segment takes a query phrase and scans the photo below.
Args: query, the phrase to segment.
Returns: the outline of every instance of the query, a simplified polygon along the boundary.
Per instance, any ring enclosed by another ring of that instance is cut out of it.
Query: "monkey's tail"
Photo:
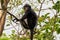
[[[33,40],[33,29],[30,30],[31,34],[30,39]]]

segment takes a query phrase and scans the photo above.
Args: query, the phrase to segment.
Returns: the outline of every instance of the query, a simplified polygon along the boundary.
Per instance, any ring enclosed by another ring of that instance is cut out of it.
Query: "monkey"
[[[33,40],[33,35],[34,27],[36,26],[37,22],[37,15],[36,14],[29,4],[25,4],[23,7],[25,13],[21,19],[20,20],[21,24],[25,29],[29,29],[31,34],[30,39]],[[27,23],[25,22],[27,21]],[[26,18],[26,21],[25,20]]]

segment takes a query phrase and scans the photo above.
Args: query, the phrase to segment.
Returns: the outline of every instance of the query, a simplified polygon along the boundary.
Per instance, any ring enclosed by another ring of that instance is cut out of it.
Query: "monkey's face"
[[[30,9],[31,11],[31,6],[29,4],[25,4],[23,7],[25,12],[29,11]]]
[[[28,9],[28,7],[24,7],[24,8],[25,13]]]

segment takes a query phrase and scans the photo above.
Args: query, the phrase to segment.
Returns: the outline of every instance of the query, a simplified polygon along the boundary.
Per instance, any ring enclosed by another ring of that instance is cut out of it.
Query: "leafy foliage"
[[[57,12],[60,12],[60,1],[57,1],[53,7],[53,9],[57,10]]]
[[[55,37],[53,36],[53,32],[55,32],[56,30],[57,34],[60,34],[60,12],[59,14],[60,10],[60,1],[58,1],[55,3],[54,4],[52,7],[52,9],[57,10],[55,11],[59,13],[50,18],[49,14],[50,16],[50,13],[49,12],[44,15],[40,16],[38,19],[37,29],[33,30],[37,32],[34,34],[34,39],[37,40],[54,40]],[[0,39],[1,40],[19,40],[17,39],[22,40],[29,40],[29,37],[22,35],[17,34],[16,31],[17,30],[12,30],[11,32],[13,33],[9,35],[9,37],[6,36],[6,33],[4,37],[4,33]],[[10,0],[12,1],[10,2],[12,8],[13,8],[19,5],[23,4],[21,0],[16,1],[16,0],[13,1],[14,0]],[[5,26],[10,26],[10,24],[12,20],[13,17],[9,16],[7,18],[9,19],[9,23]],[[19,10],[20,13],[16,13],[19,14],[23,15],[24,11],[25,10]],[[37,4],[41,3],[40,2],[42,0],[37,0],[38,2]],[[28,31],[25,35],[27,34],[29,36],[30,35]],[[39,11],[38,9],[34,8],[35,10],[34,11],[36,11],[36,10]],[[31,4],[32,5],[34,3],[32,3],[29,1]],[[14,7],[12,7],[13,4]],[[39,6],[41,5],[38,5],[38,7]],[[11,11],[11,8],[10,9]],[[15,13],[15,15],[16,15],[16,14]],[[19,25],[18,24],[18,26],[19,26]],[[20,29],[19,28],[19,30],[20,30]],[[20,37],[21,36],[23,37]],[[34,4],[34,5],[35,5],[35,4]]]

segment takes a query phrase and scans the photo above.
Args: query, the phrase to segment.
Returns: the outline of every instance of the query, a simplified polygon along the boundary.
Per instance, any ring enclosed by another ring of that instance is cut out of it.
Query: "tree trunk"
[[[7,11],[7,5],[9,1],[10,0],[1,0],[1,5],[2,11],[0,13],[0,36],[1,36],[3,31],[5,22]]]
[[[4,13],[0,13],[0,14],[4,14],[1,16],[0,23],[0,35],[1,37],[4,27],[6,17],[6,13],[8,12],[4,11]]]

